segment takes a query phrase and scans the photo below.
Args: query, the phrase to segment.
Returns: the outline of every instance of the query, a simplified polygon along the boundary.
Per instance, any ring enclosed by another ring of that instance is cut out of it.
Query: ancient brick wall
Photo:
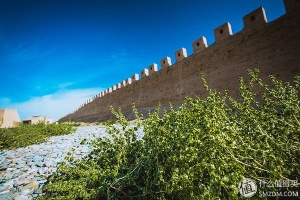
[[[159,102],[164,106],[168,106],[170,101],[174,105],[179,105],[186,96],[192,97],[197,96],[203,97],[207,94],[203,86],[201,79],[201,73],[204,73],[209,86],[219,91],[229,90],[229,93],[236,98],[238,98],[238,77],[243,77],[247,80],[247,69],[259,68],[260,72],[260,76],[263,80],[267,80],[268,75],[272,74],[279,79],[283,81],[292,81],[294,76],[300,73],[300,0],[284,0],[287,13],[279,18],[271,22],[267,22],[267,18],[264,10],[262,7],[248,14],[243,17],[244,27],[241,31],[233,35],[232,34],[230,23],[226,23],[214,30],[215,38],[215,43],[208,47],[204,36],[192,43],[194,51],[193,54],[187,57],[186,49],[182,48],[174,53],[176,60],[173,65],[171,59],[167,57],[161,60],[161,70],[157,71],[157,64],[151,64],[148,69],[142,70],[139,81],[139,75],[135,74],[130,78],[102,92],[86,102],[73,112],[59,120],[62,121],[85,121],[89,122],[106,120],[112,117],[109,107],[111,105],[116,109],[120,107],[126,116],[131,119],[132,118],[131,105],[134,102],[139,110],[144,111],[155,108]]]

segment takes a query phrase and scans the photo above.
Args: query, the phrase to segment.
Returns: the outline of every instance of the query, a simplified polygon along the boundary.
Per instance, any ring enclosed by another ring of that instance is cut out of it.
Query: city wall
[[[185,48],[182,48],[175,52],[175,59],[174,64],[168,56],[160,61],[161,68],[158,72],[158,67],[155,63],[149,66],[148,69],[143,69],[140,74],[135,74],[131,77],[111,87],[85,102],[77,109],[73,112],[63,117],[58,121],[80,121],[87,122],[104,121],[113,117],[109,109],[110,104],[116,109],[121,108],[127,118],[133,119],[133,115],[131,105],[133,101],[140,112],[145,113],[149,110],[153,110],[160,102],[163,107],[168,107],[170,101],[174,105],[180,105],[185,97],[205,97],[207,93],[201,80],[201,73],[204,73],[209,86],[221,92],[227,89],[233,97],[238,98],[238,77],[243,77],[247,80],[247,69],[259,68],[260,74],[264,81],[268,79],[268,75],[272,74],[278,79],[291,82],[296,74],[300,74],[300,0],[284,0],[286,14],[271,22],[267,22],[267,17],[264,9],[261,7],[243,17],[244,26],[241,31],[233,35],[230,23],[225,23],[214,30],[215,41],[212,45],[207,46],[206,37],[201,37],[192,43],[193,47],[193,53],[188,56]]]

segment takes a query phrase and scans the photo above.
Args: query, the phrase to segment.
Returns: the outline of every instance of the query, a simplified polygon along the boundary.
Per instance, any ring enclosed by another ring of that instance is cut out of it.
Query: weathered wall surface
[[[89,122],[106,120],[112,116],[108,106],[112,105],[116,109],[120,107],[127,117],[132,118],[131,105],[133,101],[139,110],[144,111],[155,108],[159,102],[164,106],[168,106],[170,101],[174,105],[179,105],[186,96],[192,97],[197,96],[203,97],[207,95],[201,80],[201,73],[205,73],[206,79],[210,87],[219,91],[229,90],[231,95],[238,98],[238,77],[248,78],[246,70],[257,68],[260,70],[260,76],[263,80],[267,80],[268,75],[272,74],[279,79],[285,81],[292,81],[294,76],[300,73],[300,15],[299,8],[300,2],[296,0],[285,0],[287,13],[274,21],[267,23],[263,8],[260,8],[244,16],[244,29],[234,35],[231,34],[231,28],[229,23],[226,23],[214,30],[216,41],[211,46],[207,47],[205,38],[201,38],[193,43],[194,53],[188,57],[184,57],[185,49],[182,49],[175,54],[177,62],[169,67],[168,64],[169,59],[162,60],[162,69],[159,71],[149,67],[149,76],[141,75],[141,79],[137,81],[132,80],[132,84],[128,84],[124,87],[121,83],[98,95],[92,100],[88,102],[72,113],[59,120],[62,121],[85,121]]]
[[[17,111],[16,109],[3,109],[1,110],[0,111],[0,128],[14,127],[18,125],[17,124],[21,122]]]

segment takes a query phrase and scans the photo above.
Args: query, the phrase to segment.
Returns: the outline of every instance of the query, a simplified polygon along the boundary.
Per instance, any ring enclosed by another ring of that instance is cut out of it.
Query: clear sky
[[[57,120],[75,109],[86,100],[98,93],[120,82],[147,67],[153,63],[157,63],[160,69],[160,60],[168,55],[174,64],[174,52],[183,47],[187,49],[188,55],[192,54],[192,42],[202,36],[206,37],[209,45],[214,42],[213,30],[226,22],[230,22],[234,33],[239,32],[243,26],[242,17],[262,5],[265,9],[269,22],[285,14],[283,0],[212,0],[208,1],[200,0],[108,0],[0,0],[0,109],[4,108],[17,109],[21,119],[36,115],[43,115]]]

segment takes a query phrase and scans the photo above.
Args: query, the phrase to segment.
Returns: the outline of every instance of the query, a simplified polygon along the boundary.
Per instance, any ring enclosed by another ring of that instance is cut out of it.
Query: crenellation
[[[156,63],[154,63],[148,67],[149,75],[150,75],[156,72],[157,70],[158,72],[158,67]]]
[[[108,90],[108,93],[111,93],[112,92],[112,88],[111,86]]]
[[[284,0],[284,4],[286,12],[286,13],[299,12],[300,8],[300,0]]]
[[[193,43],[193,52],[196,53],[200,52],[206,49],[207,47],[207,39],[203,36],[201,37],[195,41]]]
[[[112,89],[113,89],[114,92],[117,88],[117,86],[115,84]]]
[[[131,78],[127,78],[126,81],[126,85],[128,85],[132,83],[132,79]]]
[[[134,74],[131,79],[132,79],[132,82],[135,82],[139,80],[139,74]]]
[[[178,62],[182,60],[187,57],[187,52],[185,48],[182,48],[177,51],[175,53],[176,62]]]
[[[172,65],[171,60],[171,58],[169,57],[165,57],[167,58],[163,58],[161,61],[161,67],[164,68],[168,67]]]
[[[267,19],[265,11],[266,10],[262,7],[261,7],[257,9],[248,14],[243,17],[244,29],[251,29],[256,28],[262,25],[267,23]]]
[[[122,88],[126,86],[126,81],[124,79],[121,83]]]
[[[141,77],[143,78],[147,76],[149,76],[149,72],[148,69],[143,69],[141,72]]]
[[[224,23],[224,24],[220,26],[215,29],[214,30],[215,42],[218,42],[232,35],[232,31],[231,24],[228,22]]]
[[[117,89],[121,89],[122,87],[121,83],[118,83],[117,85]]]

